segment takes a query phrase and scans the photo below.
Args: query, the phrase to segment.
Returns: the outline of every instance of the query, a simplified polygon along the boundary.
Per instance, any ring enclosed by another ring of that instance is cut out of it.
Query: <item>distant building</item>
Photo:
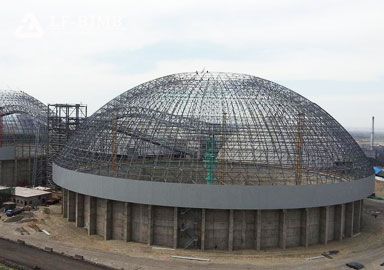
[[[30,188],[20,187],[9,188],[9,187],[0,186],[0,194],[2,193],[8,198],[4,198],[3,202],[6,201],[10,200],[14,202],[19,205],[26,206],[28,205],[35,206],[43,204],[48,200],[51,199],[52,192]]]
[[[30,188],[20,187],[15,187],[15,193],[13,196],[13,201],[20,205],[24,206],[29,205],[34,206],[44,204],[47,200],[51,199],[52,192],[51,194],[51,192],[34,189]]]

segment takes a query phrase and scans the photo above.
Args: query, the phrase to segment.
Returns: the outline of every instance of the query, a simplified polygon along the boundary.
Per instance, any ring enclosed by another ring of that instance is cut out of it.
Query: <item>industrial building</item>
[[[7,200],[12,201],[17,204],[23,206],[37,206],[45,203],[49,200],[51,199],[52,193],[52,192],[44,190],[40,188],[13,187],[10,187],[0,186],[0,194],[3,194],[8,196]]]
[[[372,169],[363,152],[350,135],[340,124],[319,106],[296,93],[271,81],[248,75],[228,73],[194,72],[170,75],[144,83],[116,97],[93,114],[74,135],[53,165],[53,181],[64,189],[63,209],[64,217],[78,226],[86,228],[89,234],[100,234],[105,240],[116,239],[176,248],[186,248],[227,250],[281,248],[312,245],[351,237],[361,229],[363,199],[374,192],[374,178]]]
[[[52,195],[51,191],[46,191],[38,189],[22,187],[15,187],[14,189],[14,193],[12,197],[12,199],[16,204],[24,206],[37,206],[43,204],[44,204],[49,200],[51,199]]]
[[[11,186],[18,186],[45,184],[46,175],[45,174],[46,161],[47,133],[47,106],[36,99],[21,91],[16,91],[0,90],[0,185]]]

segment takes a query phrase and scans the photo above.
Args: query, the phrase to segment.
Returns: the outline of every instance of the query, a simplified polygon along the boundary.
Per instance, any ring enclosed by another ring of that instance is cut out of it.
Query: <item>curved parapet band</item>
[[[153,205],[179,207],[214,209],[285,209],[308,208],[347,203],[365,198],[374,192],[374,175],[361,179],[347,182],[312,185],[261,186],[217,185],[191,184],[168,183],[133,180],[89,174],[73,171],[54,165],[53,170],[55,183],[66,189],[83,194],[106,199],[119,201]]]

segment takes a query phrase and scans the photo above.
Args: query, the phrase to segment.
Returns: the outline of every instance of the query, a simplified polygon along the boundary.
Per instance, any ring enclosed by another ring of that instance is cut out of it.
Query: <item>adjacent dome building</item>
[[[47,109],[45,105],[36,99],[21,91],[0,90],[0,185],[14,186],[37,185],[45,183],[45,170],[47,138]]]
[[[249,75],[226,73],[195,72],[170,75],[141,84],[110,101],[90,117],[77,131],[54,164],[54,182],[64,188],[64,216],[92,234],[102,235],[106,239],[118,239],[172,247],[228,250],[302,246],[342,239],[360,231],[361,223],[362,199],[374,192],[373,172],[363,152],[345,129],[320,107],[296,93],[273,82]]]

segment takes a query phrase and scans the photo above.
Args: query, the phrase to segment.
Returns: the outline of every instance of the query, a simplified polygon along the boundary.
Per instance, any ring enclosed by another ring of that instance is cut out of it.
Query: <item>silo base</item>
[[[167,207],[122,202],[103,199],[84,195],[67,190],[63,190],[63,216],[80,227],[85,227],[90,235],[95,234],[103,236],[106,241],[112,239],[136,242],[174,248],[188,248],[206,250],[233,250],[252,249],[261,250],[271,248],[285,248],[318,244],[326,244],[330,241],[351,237],[360,231],[362,215],[362,200],[352,202],[344,204],[313,208],[268,210],[225,210]]]

